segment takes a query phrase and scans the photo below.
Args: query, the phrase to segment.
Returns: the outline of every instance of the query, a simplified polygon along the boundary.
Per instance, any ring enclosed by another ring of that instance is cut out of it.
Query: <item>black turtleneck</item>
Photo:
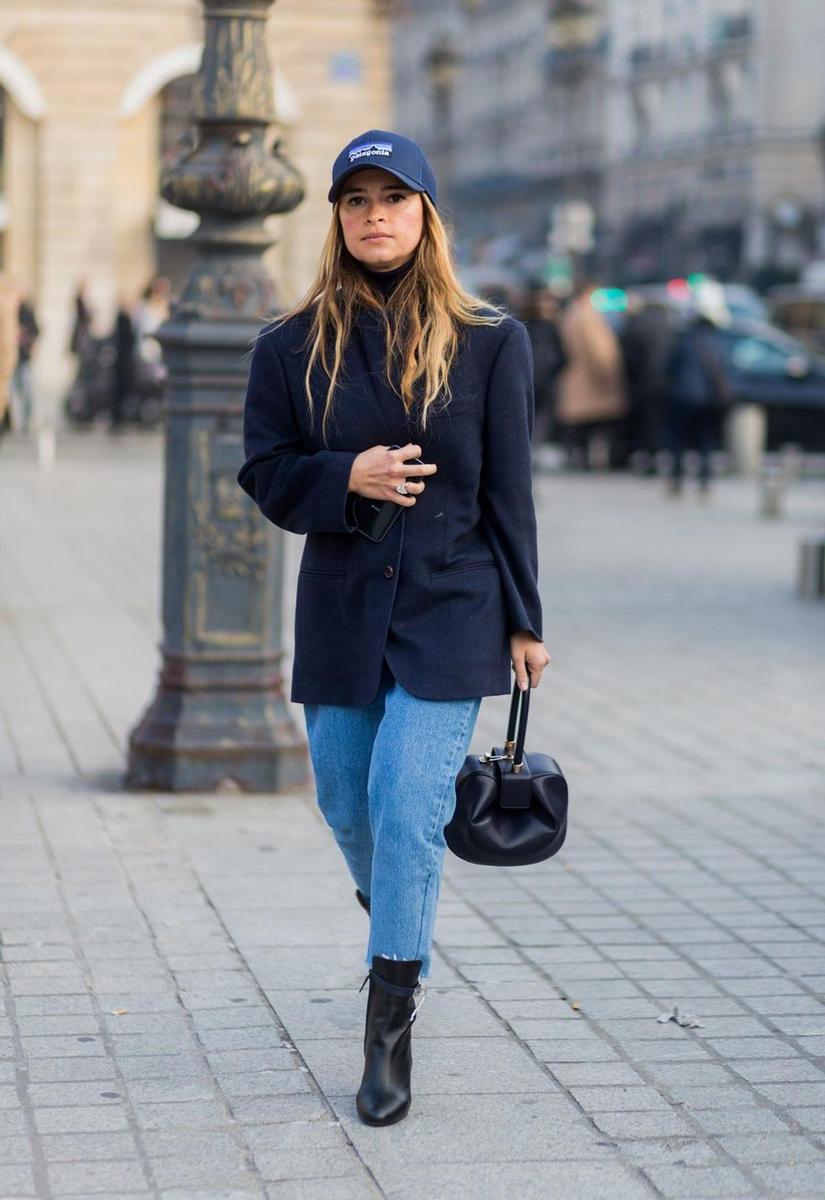
[[[408,273],[412,265],[412,258],[398,267],[387,271],[381,271],[373,269],[360,262],[359,266],[369,279],[377,287],[385,301],[391,294],[399,280]]]

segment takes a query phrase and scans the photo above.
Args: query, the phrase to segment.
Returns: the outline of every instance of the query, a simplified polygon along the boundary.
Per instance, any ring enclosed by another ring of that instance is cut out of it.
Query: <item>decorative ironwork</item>
[[[206,505],[200,505],[195,508],[194,541],[200,546],[207,561],[220,574],[249,578],[259,582],[264,579],[265,555],[265,541],[263,529],[249,524],[233,530],[210,522]],[[233,478],[233,485],[238,486]]]
[[[198,213],[202,221],[190,240],[212,251],[209,256],[196,266],[183,294],[182,303],[187,312],[205,316],[249,317],[273,311],[276,299],[258,252],[272,241],[262,227],[266,216],[291,212],[304,198],[304,184],[300,175],[281,152],[281,141],[268,138],[268,127],[274,116],[272,78],[263,25],[272,0],[206,0],[206,32],[203,58],[194,92],[199,131],[195,146],[162,171],[161,193],[172,205]],[[238,252],[245,246],[254,251],[251,257]],[[219,260],[214,255],[222,250],[227,252]]]

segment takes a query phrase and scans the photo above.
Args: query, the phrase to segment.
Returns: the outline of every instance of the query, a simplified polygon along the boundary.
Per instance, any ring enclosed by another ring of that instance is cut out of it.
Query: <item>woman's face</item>
[[[379,168],[366,168],[349,177],[343,185],[339,199],[339,214],[344,241],[348,251],[355,259],[374,270],[387,271],[399,267],[411,258],[422,236],[424,215],[421,195],[407,187],[390,173]]]

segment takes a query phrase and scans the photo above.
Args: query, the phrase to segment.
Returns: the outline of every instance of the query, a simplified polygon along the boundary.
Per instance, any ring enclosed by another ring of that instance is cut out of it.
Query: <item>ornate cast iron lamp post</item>
[[[306,747],[287,711],[280,677],[282,534],[263,520],[237,486],[235,477],[242,458],[241,419],[249,350],[263,320],[275,310],[274,290],[261,259],[271,240],[262,227],[267,215],[292,211],[303,199],[303,182],[294,168],[265,139],[274,115],[271,71],[265,41],[265,22],[272,0],[205,0],[206,34],[198,88],[198,144],[163,176],[161,191],[167,200],[201,215],[200,226],[192,236],[199,256],[171,318],[159,331],[169,375],[166,430],[162,662],[156,695],[131,736],[127,782],[132,787],[171,790],[211,790],[228,779],[244,790],[277,790],[306,778]]]

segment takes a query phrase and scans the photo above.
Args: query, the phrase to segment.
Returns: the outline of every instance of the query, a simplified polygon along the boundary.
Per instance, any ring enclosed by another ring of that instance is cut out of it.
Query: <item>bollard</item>
[[[767,440],[767,418],[764,406],[757,404],[735,404],[728,415],[726,423],[726,442],[735,472],[752,477],[758,474]]]
[[[821,599],[825,596],[825,537],[812,539],[807,539],[801,543],[799,561],[799,598],[812,600]]]
[[[797,445],[789,443],[782,446],[778,461],[764,458],[759,476],[760,484],[760,515],[766,518],[780,518],[783,514],[784,504],[788,488],[799,476],[802,466],[802,453]]]
[[[762,517],[774,519],[781,516],[785,490],[786,478],[780,467],[773,463],[765,463],[760,473],[760,513]]]
[[[37,432],[37,455],[39,467],[44,470],[49,470],[53,468],[56,460],[56,432],[53,425],[44,425]]]

